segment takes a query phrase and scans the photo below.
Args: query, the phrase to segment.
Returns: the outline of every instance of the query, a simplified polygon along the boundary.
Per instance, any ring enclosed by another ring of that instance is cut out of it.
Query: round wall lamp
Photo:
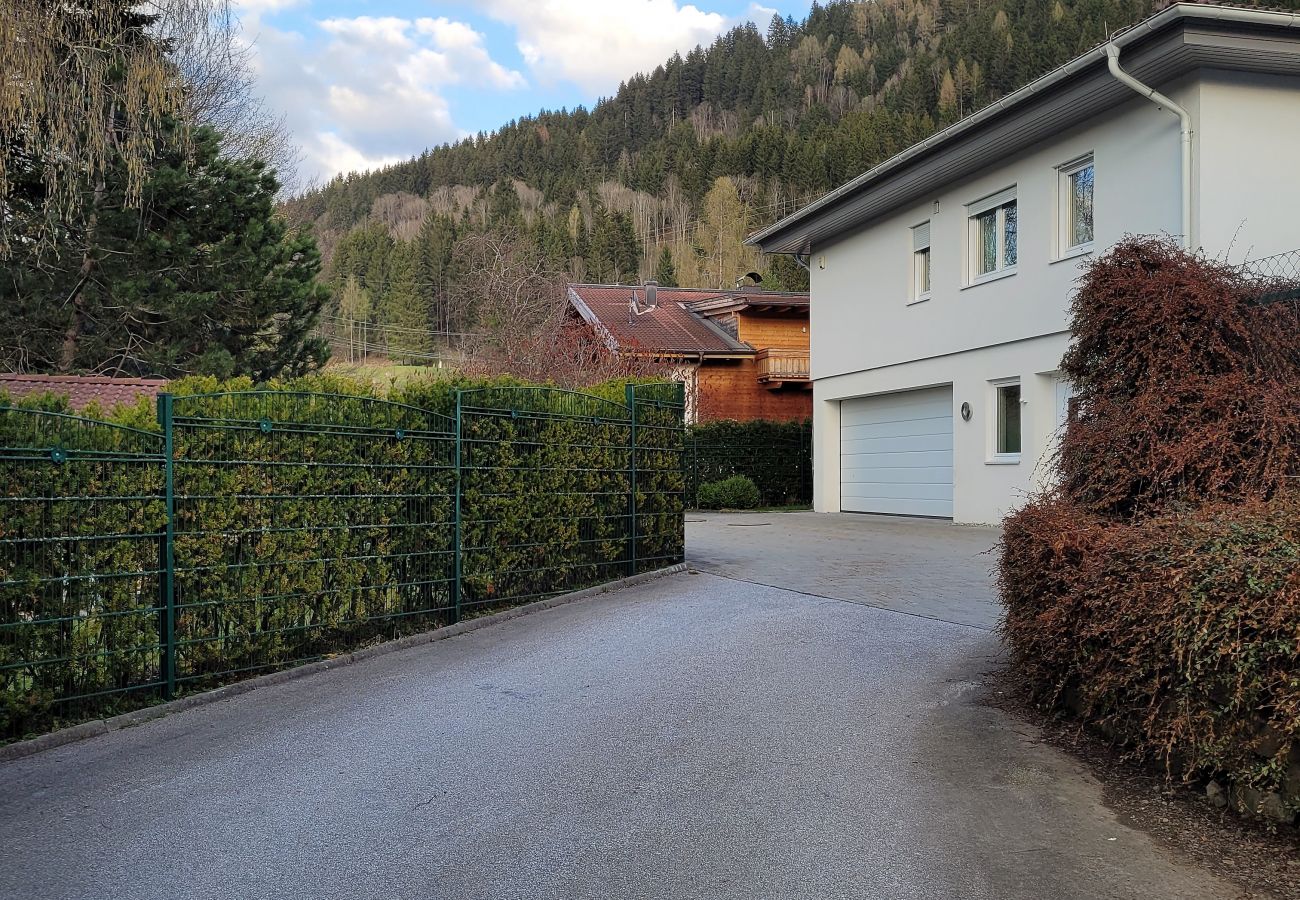
[[[960,409],[961,418],[965,421],[970,421],[972,414],[972,410],[970,404],[967,402],[962,402]]]

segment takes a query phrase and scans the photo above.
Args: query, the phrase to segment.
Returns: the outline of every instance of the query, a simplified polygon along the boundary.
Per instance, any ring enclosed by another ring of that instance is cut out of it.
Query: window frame
[[[967,275],[967,286],[973,286],[1017,274],[1019,259],[1019,238],[1022,231],[1019,214],[1017,187],[1014,185],[966,205]],[[982,261],[981,218],[991,211],[995,211],[996,245],[996,266],[988,272],[980,272]],[[1006,261],[1006,209],[1012,205],[1016,206],[1016,261],[1008,265]]]
[[[1055,241],[1057,261],[1070,259],[1093,251],[1096,237],[1095,208],[1095,180],[1096,170],[1094,153],[1090,151],[1057,167],[1057,192],[1056,196],[1057,222]],[[1092,239],[1078,244],[1071,243],[1073,236],[1073,227],[1074,197],[1071,189],[1073,177],[1091,166],[1093,170],[1093,202],[1094,214]]]
[[[1024,412],[1025,401],[1022,380],[1018,377],[990,381],[992,413],[990,417],[989,452],[985,463],[991,465],[1017,465],[1021,462],[1025,440],[1024,427],[1025,423]],[[1004,412],[1006,408],[1005,391],[1009,388],[1015,388],[1017,392],[1016,407],[1017,411],[1019,448],[1014,451],[1006,451],[1001,449],[1004,432]]]
[[[933,270],[931,221],[928,220],[911,228],[912,248],[910,256],[910,264],[911,268],[908,301],[908,305],[920,303],[931,299]]]

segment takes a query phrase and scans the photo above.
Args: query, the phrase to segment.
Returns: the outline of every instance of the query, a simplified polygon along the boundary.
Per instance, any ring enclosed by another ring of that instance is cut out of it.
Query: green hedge
[[[414,382],[382,398],[369,387],[334,378],[315,377],[256,391],[247,381],[184,380],[173,384],[174,607],[175,691],[193,690],[328,655],[495,608],[677,562],[683,556],[683,433],[678,384],[637,384],[636,512],[638,533],[632,558],[632,421],[622,381],[584,394],[527,386],[510,380]],[[166,503],[164,443],[154,410],[146,403],[104,414],[102,423],[68,415],[61,401],[40,397],[0,412],[0,740],[138,706],[167,693],[164,612]],[[461,391],[461,594],[456,597],[456,392]]]
[[[810,504],[812,500],[811,420],[802,422],[734,421],[719,421],[690,426],[687,430],[687,458],[688,502],[693,506],[699,507],[699,490],[702,485],[739,475],[749,478],[758,488],[762,503],[768,505]]]

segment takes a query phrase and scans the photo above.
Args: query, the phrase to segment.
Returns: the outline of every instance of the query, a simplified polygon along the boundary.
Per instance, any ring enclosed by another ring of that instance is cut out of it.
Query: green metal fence
[[[681,385],[628,385],[625,403],[548,388],[491,388],[456,391],[454,416],[365,397],[272,391],[160,397],[157,433],[33,408],[0,408],[0,740],[320,658],[478,613],[678,562],[683,558],[684,435]]]
[[[743,423],[721,422],[694,426],[686,431],[685,453],[687,506],[698,507],[698,492],[701,485],[738,475],[750,478],[758,487],[763,503],[769,505],[808,504],[812,503],[812,439],[810,422],[782,423],[756,421]]]

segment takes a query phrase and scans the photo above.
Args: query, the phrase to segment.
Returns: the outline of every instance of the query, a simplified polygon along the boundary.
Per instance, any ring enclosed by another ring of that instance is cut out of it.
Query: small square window
[[[1018,209],[1014,187],[967,207],[969,219],[970,277],[972,282],[1015,270],[1018,260]]]
[[[1021,388],[1020,383],[996,385],[996,399],[997,403],[996,420],[995,454],[999,456],[1014,456],[1021,453]]]
[[[1093,157],[1089,156],[1059,168],[1059,187],[1060,233],[1058,243],[1062,255],[1089,247],[1094,239],[1094,221],[1093,204],[1095,180]]]

